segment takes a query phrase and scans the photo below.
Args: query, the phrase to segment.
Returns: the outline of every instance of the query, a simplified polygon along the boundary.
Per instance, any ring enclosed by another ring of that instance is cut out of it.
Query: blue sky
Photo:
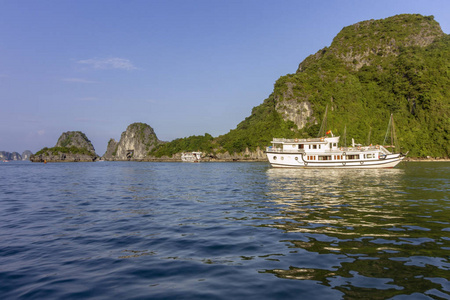
[[[275,81],[281,76],[295,72],[300,62],[309,55],[330,44],[334,36],[344,27],[364,20],[384,18],[403,13],[418,13],[424,15],[434,15],[445,33],[450,33],[450,1],[379,0],[375,1],[353,0],[328,1],[252,0],[191,0],[103,0],[0,0],[0,151],[21,152],[27,149],[35,152],[46,146],[53,147],[62,132],[79,130],[85,133],[92,142],[98,154],[103,155],[110,137],[118,140],[128,125],[135,122],[144,122],[153,127],[159,139],[169,141],[177,138],[208,133],[214,136],[225,134],[251,113],[252,108],[262,103],[272,92]]]

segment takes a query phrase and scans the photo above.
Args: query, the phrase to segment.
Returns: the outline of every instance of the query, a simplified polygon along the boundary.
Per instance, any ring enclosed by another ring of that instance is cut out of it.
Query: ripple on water
[[[275,299],[298,298],[313,299],[370,298],[376,295],[381,299],[402,299],[407,297],[448,298],[450,271],[448,252],[450,248],[448,190],[450,165],[409,164],[403,168],[388,170],[282,170],[269,168],[265,163],[208,163],[202,164],[105,162],[89,164],[27,164],[0,170],[0,205],[0,294],[11,299],[49,298],[198,299]],[[28,184],[26,189],[10,178],[20,178]]]

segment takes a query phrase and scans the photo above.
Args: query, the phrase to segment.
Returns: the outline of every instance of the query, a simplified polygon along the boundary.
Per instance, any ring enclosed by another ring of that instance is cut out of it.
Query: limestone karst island
[[[132,123],[122,134],[119,141],[111,139],[103,156],[96,154],[93,146],[86,135],[81,132],[64,132],[54,147],[42,149],[30,158],[33,162],[56,161],[134,160],[140,161],[179,160],[183,151],[201,151],[205,160],[267,160],[264,151],[274,137],[299,138],[317,137],[328,106],[326,129],[361,144],[382,144],[390,115],[394,115],[396,123],[396,134],[401,151],[409,152],[408,156],[418,158],[425,157],[448,158],[450,153],[450,36],[444,33],[432,16],[405,14],[378,20],[363,21],[343,28],[331,42],[330,46],[319,50],[302,61],[295,73],[282,76],[275,82],[273,92],[258,106],[254,107],[250,115],[229,132],[216,138],[208,134],[176,139],[170,142],[160,141],[152,128],[144,123]]]

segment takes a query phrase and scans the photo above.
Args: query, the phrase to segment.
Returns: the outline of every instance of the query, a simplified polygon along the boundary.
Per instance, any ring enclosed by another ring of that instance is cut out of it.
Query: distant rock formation
[[[154,147],[160,143],[152,127],[144,123],[133,123],[127,127],[127,129],[121,135],[120,141],[118,142],[111,138],[108,144],[107,149],[103,157],[106,160],[116,160],[120,161],[129,160],[143,160]]]
[[[22,154],[22,160],[30,160],[31,155],[33,155],[33,153],[29,150],[25,150]]]
[[[22,159],[21,155],[17,152],[12,152],[10,158],[10,160],[18,161],[22,160]]]
[[[0,151],[0,160],[6,160],[10,161],[10,160],[14,161],[29,160],[30,155],[32,154],[31,151],[27,150],[21,155],[17,152],[12,152],[12,153],[4,151]]]
[[[85,134],[79,131],[69,131],[63,133],[58,140],[56,146],[52,148],[43,148],[34,155],[29,156],[32,162],[91,162],[96,160],[99,158],[90,140],[86,136]]]

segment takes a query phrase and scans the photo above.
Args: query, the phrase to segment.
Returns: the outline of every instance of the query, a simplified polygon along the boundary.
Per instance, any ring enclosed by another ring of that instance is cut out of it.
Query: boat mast
[[[392,129],[391,136],[392,136],[391,141],[392,146],[400,150],[399,144],[396,136],[395,123],[394,124],[393,114],[391,114],[392,122],[391,120],[392,125]]]
[[[370,145],[371,131],[371,127],[370,127],[368,135],[367,144],[365,145]]]
[[[391,130],[391,127],[393,116],[391,113],[391,117],[390,117],[388,126],[385,136],[384,140],[383,145],[385,145],[387,141],[387,139]],[[392,139],[392,133],[391,135],[391,141]],[[391,143],[392,145],[392,140]]]
[[[347,147],[346,136],[346,126],[345,124],[344,131],[344,147]]]
[[[325,136],[325,134],[327,123],[327,116],[328,106],[327,104],[323,120],[319,131],[318,138],[324,136]]]
[[[395,146],[394,145],[394,141],[393,130],[394,125],[393,120],[393,116],[391,113],[391,147]]]
[[[392,113],[389,122],[388,127],[383,144],[385,145],[387,141],[388,136],[390,136],[391,144],[390,148],[399,148],[399,145],[396,137],[394,119],[393,120],[393,115]]]

